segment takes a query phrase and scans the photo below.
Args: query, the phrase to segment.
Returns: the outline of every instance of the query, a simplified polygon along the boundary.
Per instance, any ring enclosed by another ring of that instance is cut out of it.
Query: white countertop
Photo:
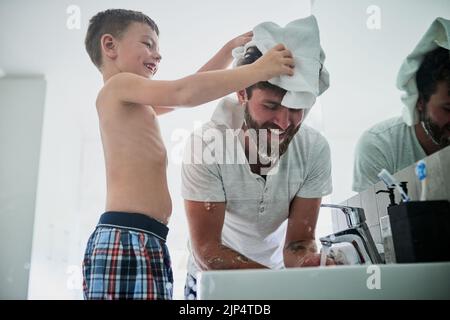
[[[222,299],[226,300],[253,299],[257,300],[272,299],[450,299],[450,262],[439,263],[396,264],[380,265],[364,265],[300,268],[295,268],[279,270],[242,270],[208,271],[200,273],[198,279],[198,298],[204,300]]]

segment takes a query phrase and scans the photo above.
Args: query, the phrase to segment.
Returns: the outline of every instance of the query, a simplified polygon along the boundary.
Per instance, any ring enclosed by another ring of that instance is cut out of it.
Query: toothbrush
[[[425,201],[426,197],[426,177],[427,175],[426,164],[424,160],[420,160],[417,164],[415,170],[415,172],[419,180],[420,182],[421,180],[421,192],[420,201]]]
[[[387,186],[388,187],[395,187],[396,189],[400,194],[404,203],[410,201],[410,199],[393,176],[385,169],[382,169],[378,175],[378,176]]]

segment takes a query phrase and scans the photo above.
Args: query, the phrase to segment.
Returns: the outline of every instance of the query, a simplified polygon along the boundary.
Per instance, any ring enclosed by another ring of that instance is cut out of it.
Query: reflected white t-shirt
[[[398,117],[389,119],[377,124],[363,133],[356,146],[355,155],[353,181],[353,190],[360,193],[379,181],[378,174],[383,168],[393,174],[426,157],[425,152],[421,146],[416,136],[414,126],[409,126],[403,121],[402,117]]]

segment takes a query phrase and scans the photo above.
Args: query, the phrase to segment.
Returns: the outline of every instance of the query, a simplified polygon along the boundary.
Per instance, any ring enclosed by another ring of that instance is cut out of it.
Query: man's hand
[[[299,257],[299,267],[313,267],[320,266],[321,256],[321,254],[317,253],[307,253],[301,257]],[[336,265],[336,263],[333,258],[327,257],[326,261],[326,265]]]
[[[306,240],[302,241],[298,241],[290,242],[284,249],[285,267],[313,267],[320,266],[321,260],[321,254],[317,252],[317,248],[314,240]],[[327,256],[326,265],[336,265],[336,262],[331,258]]]
[[[318,252],[315,237],[315,229],[321,202],[321,198],[307,198],[295,197],[291,203],[285,242],[285,246],[283,251],[285,268],[294,267],[298,267],[319,266],[321,256]],[[326,265],[332,265],[336,264],[331,258],[327,258]]]

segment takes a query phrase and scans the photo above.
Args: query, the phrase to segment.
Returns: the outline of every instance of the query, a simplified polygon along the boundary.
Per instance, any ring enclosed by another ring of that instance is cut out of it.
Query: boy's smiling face
[[[140,75],[147,78],[151,78],[157,71],[161,56],[159,52],[159,48],[158,37],[156,33],[149,25],[143,23],[133,22],[119,39],[115,39],[116,49],[115,47],[116,54],[113,60],[117,68],[122,72],[128,72]]]

